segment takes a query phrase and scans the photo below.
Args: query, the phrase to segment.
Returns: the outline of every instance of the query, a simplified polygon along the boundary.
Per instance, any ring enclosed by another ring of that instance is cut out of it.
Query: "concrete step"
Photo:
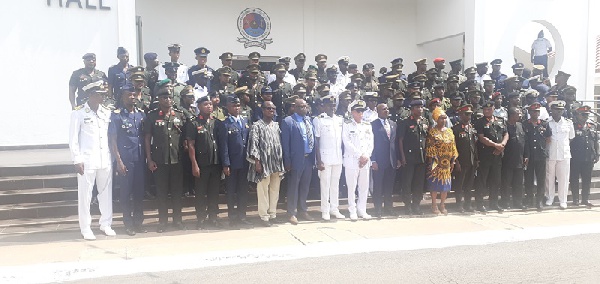
[[[31,176],[52,175],[74,173],[75,171],[73,164],[58,164],[56,165],[46,165],[24,166],[10,166],[0,167],[0,178],[8,177],[27,176]]]
[[[54,188],[77,187],[77,179],[75,173],[61,173],[63,174],[42,175],[20,176],[0,177],[0,191],[16,190],[33,189]]]
[[[0,205],[6,205],[30,203],[41,203],[59,201],[77,200],[78,196],[77,192],[77,188],[73,187],[71,188],[53,188],[33,189],[11,190],[4,190],[0,191]]]

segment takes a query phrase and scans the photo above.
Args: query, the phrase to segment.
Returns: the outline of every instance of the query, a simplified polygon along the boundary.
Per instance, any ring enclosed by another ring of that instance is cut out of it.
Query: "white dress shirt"
[[[85,169],[103,169],[111,167],[112,159],[108,143],[108,129],[110,121],[110,110],[100,105],[95,113],[86,102],[84,105],[74,110],[71,115],[69,137],[69,146],[73,163],[76,164],[83,163]]]
[[[294,75],[293,75],[286,71],[286,75],[284,77],[283,81],[288,83],[291,85],[292,89],[297,83],[295,78]],[[276,74],[269,74],[267,83],[269,84],[276,80]]]
[[[342,135],[342,139],[344,147],[343,164],[347,169],[359,169],[359,159],[362,155],[370,159],[374,145],[374,136],[372,132],[372,128],[370,124],[364,121],[357,123],[354,119],[351,122],[343,124]],[[370,162],[369,161],[364,167],[370,167]]]
[[[181,64],[177,69],[177,78],[176,76],[177,81],[183,84],[187,84],[188,79],[189,81],[188,71],[189,67],[181,63],[179,64]],[[158,68],[159,74],[158,81],[162,80],[167,79],[166,73],[164,68],[160,67],[161,68]]]
[[[570,145],[570,140],[575,137],[575,133],[573,124],[571,120],[561,117],[560,121],[556,122],[552,117],[549,122],[549,126],[552,132],[551,140],[548,146],[548,160],[555,160],[559,161],[569,159],[571,158]]]
[[[194,95],[195,99],[194,102],[195,102],[200,98],[208,95],[208,88],[205,86],[201,86],[196,83],[194,87]]]
[[[367,108],[363,113],[362,120],[367,123],[370,123],[379,117],[376,111],[369,108]]]
[[[533,56],[540,56],[547,55],[548,53],[548,49],[549,49],[553,48],[549,40],[545,38],[538,38],[532,43],[532,47],[531,47],[534,52]]]
[[[313,121],[314,131],[315,137],[319,138],[319,150],[322,162],[326,165],[342,165],[342,132],[343,118],[334,114],[332,118],[325,113],[322,114],[314,118]]]
[[[345,88],[351,81],[351,75],[348,71],[345,75],[340,71],[338,70],[336,82],[338,82],[343,85],[344,90]]]

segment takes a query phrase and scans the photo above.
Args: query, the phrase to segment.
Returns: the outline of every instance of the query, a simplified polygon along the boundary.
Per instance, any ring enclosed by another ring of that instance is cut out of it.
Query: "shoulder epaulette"
[[[155,109],[150,110],[149,113],[154,113],[159,111],[159,109],[157,108],[153,108]]]
[[[73,109],[76,110],[81,110],[83,107],[83,105],[78,105],[80,106],[77,106]]]

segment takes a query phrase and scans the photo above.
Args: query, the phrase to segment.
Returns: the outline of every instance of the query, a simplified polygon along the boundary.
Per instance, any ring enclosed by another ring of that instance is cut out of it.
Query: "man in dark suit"
[[[246,214],[248,194],[248,182],[247,178],[248,168],[248,163],[245,158],[246,156],[246,147],[249,129],[249,123],[248,119],[240,114],[241,102],[237,96],[228,96],[227,108],[229,115],[223,122],[219,124],[220,129],[217,139],[219,145],[218,150],[223,169],[223,173],[226,177],[226,182],[228,205],[228,215],[231,227],[237,224],[252,225],[252,223],[246,219]]]
[[[374,149],[371,156],[373,175],[373,200],[375,212],[374,216],[379,219],[383,214],[394,217],[392,195],[394,185],[396,170],[399,164],[396,149],[396,123],[388,118],[389,112],[387,105],[381,102],[377,107],[378,118],[371,122],[372,130],[374,137]],[[385,208],[385,212],[382,212],[382,202]]]
[[[289,218],[289,222],[294,225],[298,224],[297,214],[302,219],[309,221],[315,220],[307,214],[307,207],[306,200],[308,195],[310,182],[312,175],[312,169],[315,163],[314,146],[315,142],[314,137],[314,130],[310,119],[307,115],[308,106],[306,101],[297,98],[294,105],[295,113],[285,118],[281,125],[281,140],[283,153],[283,157],[285,170],[290,172],[288,179],[287,200],[287,211]],[[298,201],[300,201],[300,209],[298,210]]]

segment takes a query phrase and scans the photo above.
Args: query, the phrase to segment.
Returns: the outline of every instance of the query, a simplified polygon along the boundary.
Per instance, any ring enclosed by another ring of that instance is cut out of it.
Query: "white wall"
[[[118,25],[130,24],[135,32],[135,16],[133,7],[134,0],[103,0],[103,5],[111,7],[110,11],[85,9],[85,0],[82,0],[83,10],[74,3],[68,8],[58,6],[58,0],[53,0],[49,8],[46,0],[25,0],[21,1],[4,1],[0,21],[0,60],[4,67],[0,71],[0,76],[5,82],[0,97],[3,103],[3,117],[0,121],[0,146],[62,144],[67,143],[70,106],[68,99],[68,81],[72,72],[77,69],[83,67],[81,56],[88,52],[96,52],[98,68],[106,72],[109,66],[116,63],[116,47],[122,45],[128,48],[132,59],[136,59],[135,34],[131,35],[131,28],[119,30]],[[90,4],[98,6],[98,0],[89,0]],[[128,14],[117,15],[126,10]]]
[[[301,52],[307,53],[307,64],[314,64],[314,56],[320,52],[329,56],[329,63],[337,63],[337,58],[346,55],[350,57],[351,63],[362,64],[372,62],[378,67],[385,66],[389,68],[391,59],[401,57],[410,60],[418,58],[420,54],[415,44],[415,12],[416,7],[415,0],[382,0],[375,3],[361,0],[340,0],[324,1],[312,0],[298,1],[284,0],[280,1],[260,0],[250,2],[242,0],[222,1],[214,1],[208,5],[202,1],[171,0],[167,4],[161,0],[145,0],[137,2],[136,12],[143,20],[143,42],[144,52],[157,52],[161,61],[169,60],[166,46],[171,43],[182,43],[181,61],[191,66],[195,63],[193,50],[197,47],[203,46],[211,50],[208,63],[212,68],[220,66],[219,55],[227,50],[239,55],[246,55],[253,51],[259,51],[262,55],[279,56],[286,55],[292,57]],[[240,36],[237,27],[237,18],[243,10],[252,7],[261,8],[269,15],[272,26],[270,37],[274,41],[264,49],[256,47],[245,49],[243,45],[235,40]],[[176,11],[177,17],[164,18],[165,9]],[[414,69],[410,64],[406,64],[407,70]]]

